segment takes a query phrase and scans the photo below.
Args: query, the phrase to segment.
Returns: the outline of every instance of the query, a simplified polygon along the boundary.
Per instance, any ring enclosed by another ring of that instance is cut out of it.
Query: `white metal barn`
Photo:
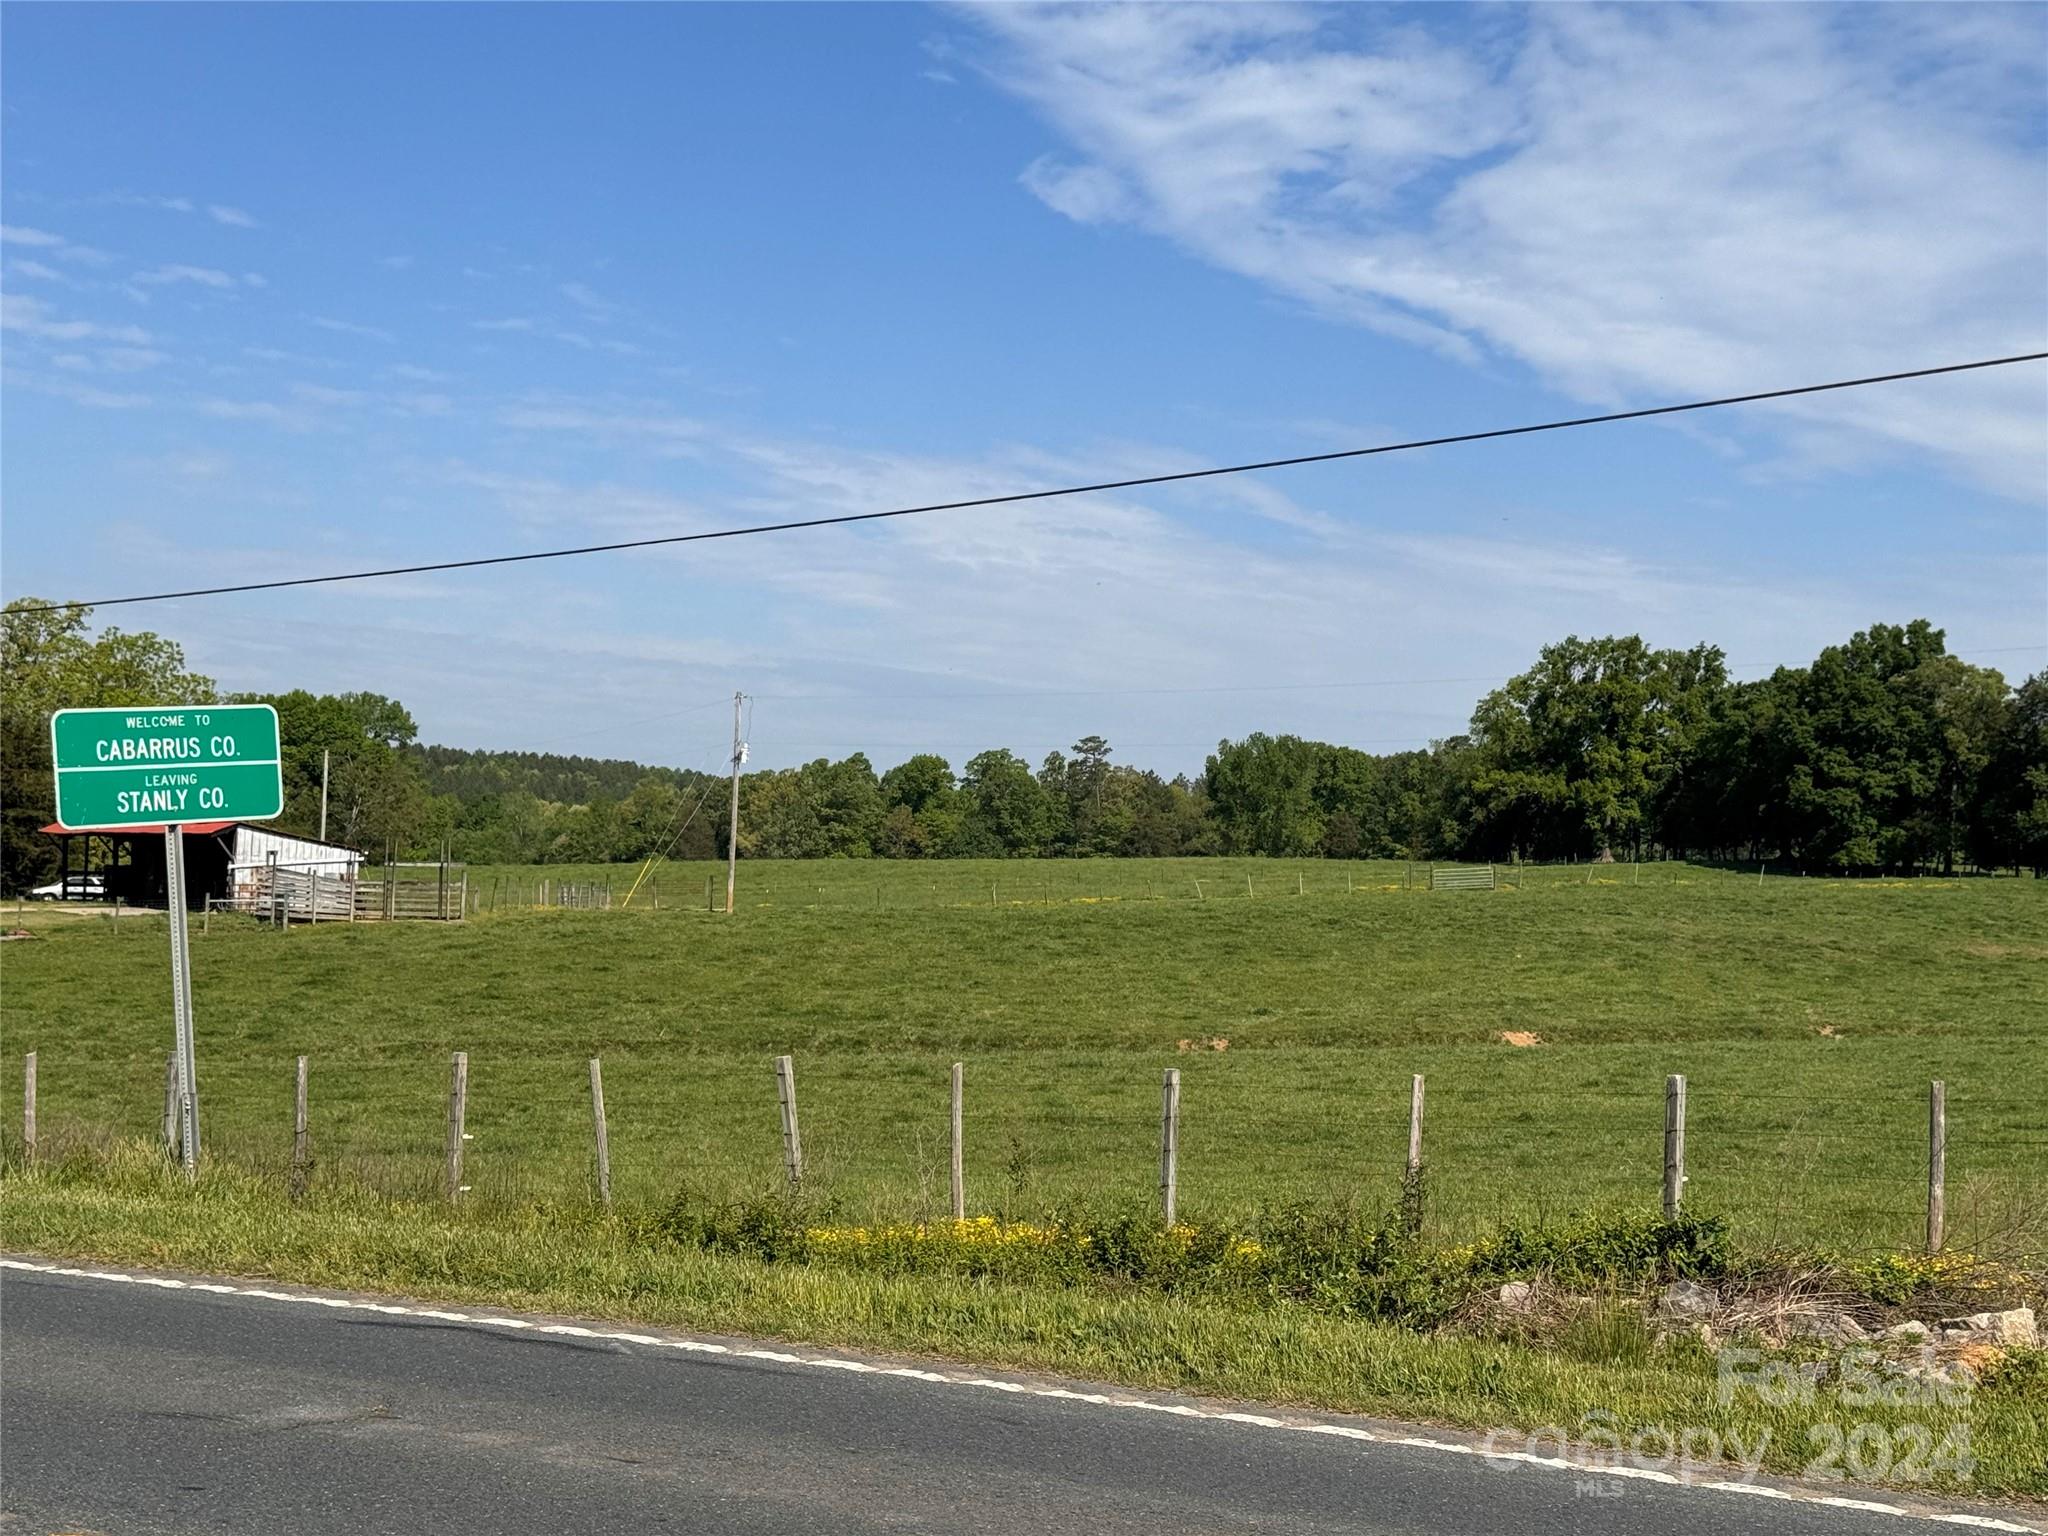
[[[331,843],[282,833],[262,826],[239,822],[227,824],[218,836],[227,845],[229,897],[236,904],[261,899],[270,890],[271,869],[354,882],[365,856],[361,852]]]
[[[277,888],[303,886],[307,891],[322,889],[321,901],[351,902],[364,855],[354,849],[241,821],[197,821],[181,823],[190,906],[268,905],[275,869]],[[82,868],[92,871],[96,858],[109,895],[134,905],[157,906],[165,902],[167,888],[162,825],[70,829],[53,823],[41,829],[59,842],[61,867],[67,876],[71,870],[74,843],[81,844]]]

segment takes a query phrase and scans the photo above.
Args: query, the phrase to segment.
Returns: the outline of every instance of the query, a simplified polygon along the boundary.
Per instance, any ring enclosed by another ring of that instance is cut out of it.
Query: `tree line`
[[[1718,647],[1656,650],[1634,636],[1563,640],[1543,648],[1531,668],[1477,701],[1468,731],[1415,750],[1379,754],[1284,734],[1220,741],[1199,774],[1169,777],[1114,760],[1110,742],[1092,734],[1034,765],[999,747],[954,765],[927,753],[879,772],[863,754],[742,775],[739,846],[742,857],[885,858],[1250,855],[1543,861],[1656,856],[1756,860],[1817,872],[2048,868],[2048,672],[2011,688],[2000,673],[1949,654],[1943,632],[1921,621],[1873,626],[1800,666],[1753,681],[1732,681]],[[13,892],[48,876],[55,851],[34,829],[52,818],[47,720],[62,705],[225,701],[273,703],[284,743],[285,830],[317,832],[323,752],[328,764],[327,836],[380,857],[452,857],[470,863],[565,863],[724,856],[727,779],[622,760],[424,745],[405,706],[377,693],[222,695],[161,635],[90,629],[87,611],[39,612],[7,608],[0,690],[5,889]]]

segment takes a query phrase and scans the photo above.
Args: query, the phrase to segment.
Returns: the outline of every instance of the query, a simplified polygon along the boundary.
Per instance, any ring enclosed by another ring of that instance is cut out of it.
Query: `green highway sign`
[[[282,813],[280,733],[276,711],[268,704],[59,709],[51,720],[58,823],[68,828],[98,828],[213,820],[264,820]]]

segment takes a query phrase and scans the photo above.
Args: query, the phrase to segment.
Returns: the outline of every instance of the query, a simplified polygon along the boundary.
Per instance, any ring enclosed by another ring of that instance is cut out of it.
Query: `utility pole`
[[[323,844],[326,840],[327,825],[330,749],[323,749],[322,773],[318,838]]]
[[[745,755],[745,745],[741,739],[741,716],[744,695],[736,690],[734,698],[734,723],[731,765],[731,791],[728,848],[728,874],[725,904],[726,915],[733,914],[735,899],[737,844],[737,827],[739,810],[740,771]]]

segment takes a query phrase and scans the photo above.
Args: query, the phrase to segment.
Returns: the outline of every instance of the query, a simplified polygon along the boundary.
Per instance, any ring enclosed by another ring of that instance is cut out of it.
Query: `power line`
[[[224,595],[522,563],[858,523],[1160,485],[1644,419],[2048,360],[2048,352],[2033,352],[1967,362],[1559,420],[1357,448],[928,504],[523,553],[469,558],[385,568],[78,601],[25,605],[16,611],[38,612],[101,607]]]

